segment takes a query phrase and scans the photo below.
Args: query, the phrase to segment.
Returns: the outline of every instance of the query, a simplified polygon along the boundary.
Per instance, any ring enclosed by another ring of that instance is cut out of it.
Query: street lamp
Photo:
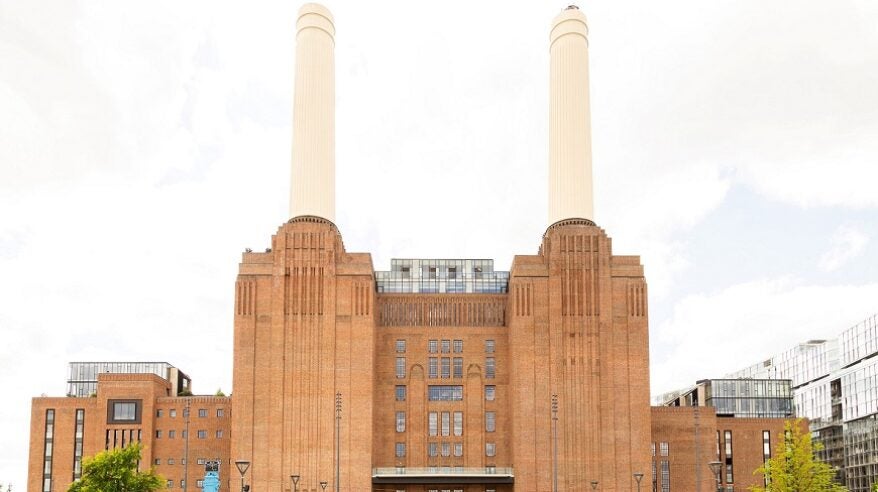
[[[321,480],[320,485],[323,491],[324,490],[325,490],[328,484],[328,482],[326,481],[322,481]]]
[[[249,486],[245,486],[244,477],[245,473],[246,473],[250,466],[250,462],[245,460],[236,460],[235,464],[241,476],[241,492],[245,492],[249,491]]]
[[[296,474],[297,475],[290,475],[290,478],[292,483],[293,489],[292,487],[293,492],[297,492],[297,484],[300,478],[300,476]]]
[[[636,481],[637,487],[637,491],[640,492],[640,484],[641,480],[644,475],[644,474],[640,472],[637,472],[633,473],[633,476]]]
[[[593,490],[597,490],[597,487],[599,482],[597,480],[593,480],[590,482],[592,489]]]
[[[720,472],[722,465],[722,463],[718,461],[713,461],[708,463],[708,465],[714,474],[716,483],[716,490],[717,492],[721,491],[721,487]]]

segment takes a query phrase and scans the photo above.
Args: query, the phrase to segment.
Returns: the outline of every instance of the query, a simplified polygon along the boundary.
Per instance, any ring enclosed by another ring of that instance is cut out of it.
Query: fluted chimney
[[[588,29],[585,15],[575,6],[570,6],[554,18],[550,35],[549,188],[549,225],[564,219],[579,218],[593,220],[593,208],[588,54]]]
[[[332,14],[325,6],[309,2],[300,8],[297,20],[292,162],[290,206],[290,216],[314,215],[334,222],[335,216],[335,83],[334,40],[335,30]]]

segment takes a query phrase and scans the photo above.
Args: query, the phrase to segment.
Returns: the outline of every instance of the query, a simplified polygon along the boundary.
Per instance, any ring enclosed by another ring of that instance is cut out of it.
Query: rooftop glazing
[[[391,271],[376,271],[376,290],[380,293],[504,293],[508,292],[509,271],[494,271],[493,260],[485,259],[391,259]]]

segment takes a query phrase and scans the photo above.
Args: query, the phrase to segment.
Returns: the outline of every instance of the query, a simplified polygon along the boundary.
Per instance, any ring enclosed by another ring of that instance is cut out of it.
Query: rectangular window
[[[110,413],[108,423],[124,422],[127,423],[139,423],[138,404],[140,402],[132,401],[112,401],[111,399],[109,406]]]
[[[441,357],[441,378],[451,378],[451,359],[448,357]]]
[[[169,430],[168,433],[168,438],[171,439],[175,438],[176,434],[176,431],[174,430]]]
[[[428,343],[428,352],[431,353],[437,353],[438,351],[438,340],[429,340]]]
[[[762,431],[763,437],[763,461],[766,461],[771,458],[770,431],[766,430]]]
[[[170,409],[169,412],[169,417],[174,418],[175,418],[177,414],[176,409]]]
[[[405,357],[396,357],[396,378],[400,379],[404,379],[406,376],[406,361]]]
[[[660,456],[666,457],[669,456],[669,443],[667,442],[660,442]]]
[[[160,439],[162,436],[162,431],[160,430],[156,430],[155,433],[155,437],[156,439]]]
[[[492,357],[487,357],[486,360],[486,366],[485,377],[491,379],[495,378],[496,369],[495,364],[495,359]]]
[[[485,446],[486,446],[486,456],[489,457],[494,457],[496,454],[496,447],[495,443],[488,442]]]
[[[428,412],[428,430],[429,436],[438,436],[438,412]]]
[[[485,340],[485,352],[488,353],[494,353],[495,351],[495,340],[491,339],[487,339],[489,340]]]
[[[451,447],[449,442],[445,442],[441,443],[441,455],[444,457],[449,457],[451,454]]]
[[[406,399],[406,386],[404,385],[396,385],[395,390],[395,395],[396,401],[405,401]]]
[[[154,465],[161,465],[161,460],[160,458],[156,458],[154,461]]]
[[[454,455],[455,457],[459,457],[463,456],[463,444],[461,443],[454,443]]]
[[[670,492],[669,462],[666,459],[661,462],[661,492]]]
[[[428,378],[438,378],[438,357],[428,357]]]
[[[397,339],[396,342],[396,352],[399,353],[405,353],[406,351],[406,341],[403,339]]]
[[[404,442],[397,442],[395,445],[395,456],[398,458],[405,457],[406,453],[406,446]]]
[[[724,431],[725,445],[725,456],[727,460],[732,459],[732,432],[729,430]]]
[[[485,432],[495,432],[496,425],[495,420],[495,412],[491,411],[485,412]]]
[[[204,482],[205,481],[200,479],[196,481],[196,487],[200,489],[201,488],[203,488]]]
[[[157,418],[161,418],[163,415],[163,410],[161,409],[157,409],[156,412],[156,416]]]
[[[453,349],[454,353],[462,353],[463,351],[463,340],[459,340],[457,339],[453,341]]]
[[[451,344],[450,340],[442,340],[441,343],[441,352],[444,353],[450,353],[451,349]]]
[[[485,388],[485,400],[488,401],[494,401],[495,397],[495,393],[496,387],[493,385],[486,385]]]
[[[428,455],[431,457],[436,457],[438,454],[438,443],[434,442],[430,442],[429,444],[428,442]]]
[[[652,457],[655,457],[656,455],[656,443],[654,442],[652,443],[651,444],[651,453]]]
[[[197,433],[197,438],[200,439],[204,439],[207,437],[207,433],[206,430],[198,430]]]
[[[441,412],[441,426],[442,431],[441,436],[450,436],[450,412]]]
[[[731,463],[727,463],[726,466],[726,483],[730,484],[734,483],[733,476],[733,466]]]
[[[428,401],[463,401],[463,386],[459,385],[432,385],[428,387]]]
[[[168,458],[167,463],[169,465],[174,465],[175,463],[175,459],[173,458]]]
[[[74,445],[73,480],[81,479],[81,469],[83,453],[84,418],[85,409],[76,409],[75,414]]]
[[[167,488],[169,489],[173,488],[174,481],[172,480],[167,480]]]
[[[720,458],[720,451],[721,447],[720,432],[718,429],[716,432],[716,460],[718,461]]]
[[[455,411],[453,415],[454,419],[454,436],[462,436],[463,428],[463,412]]]
[[[201,418],[206,418],[207,416],[207,409],[198,409],[198,417]]]
[[[221,418],[224,417],[224,410],[223,408],[220,408],[216,409],[216,416],[217,418]]]
[[[215,435],[215,436],[217,439],[221,439],[223,436],[223,430],[216,430]]]
[[[45,430],[43,480],[43,492],[51,492],[53,479],[52,474],[53,448],[54,423],[55,409],[47,409],[45,416]]]
[[[454,378],[463,378],[463,357],[455,357],[453,360],[453,371]]]
[[[405,432],[406,422],[406,416],[404,411],[396,411],[396,432]]]

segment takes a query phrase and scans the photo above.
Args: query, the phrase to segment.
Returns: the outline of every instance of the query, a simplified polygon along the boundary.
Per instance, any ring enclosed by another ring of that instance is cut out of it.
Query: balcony
[[[381,468],[373,468],[372,484],[514,484],[513,467],[383,467]]]

